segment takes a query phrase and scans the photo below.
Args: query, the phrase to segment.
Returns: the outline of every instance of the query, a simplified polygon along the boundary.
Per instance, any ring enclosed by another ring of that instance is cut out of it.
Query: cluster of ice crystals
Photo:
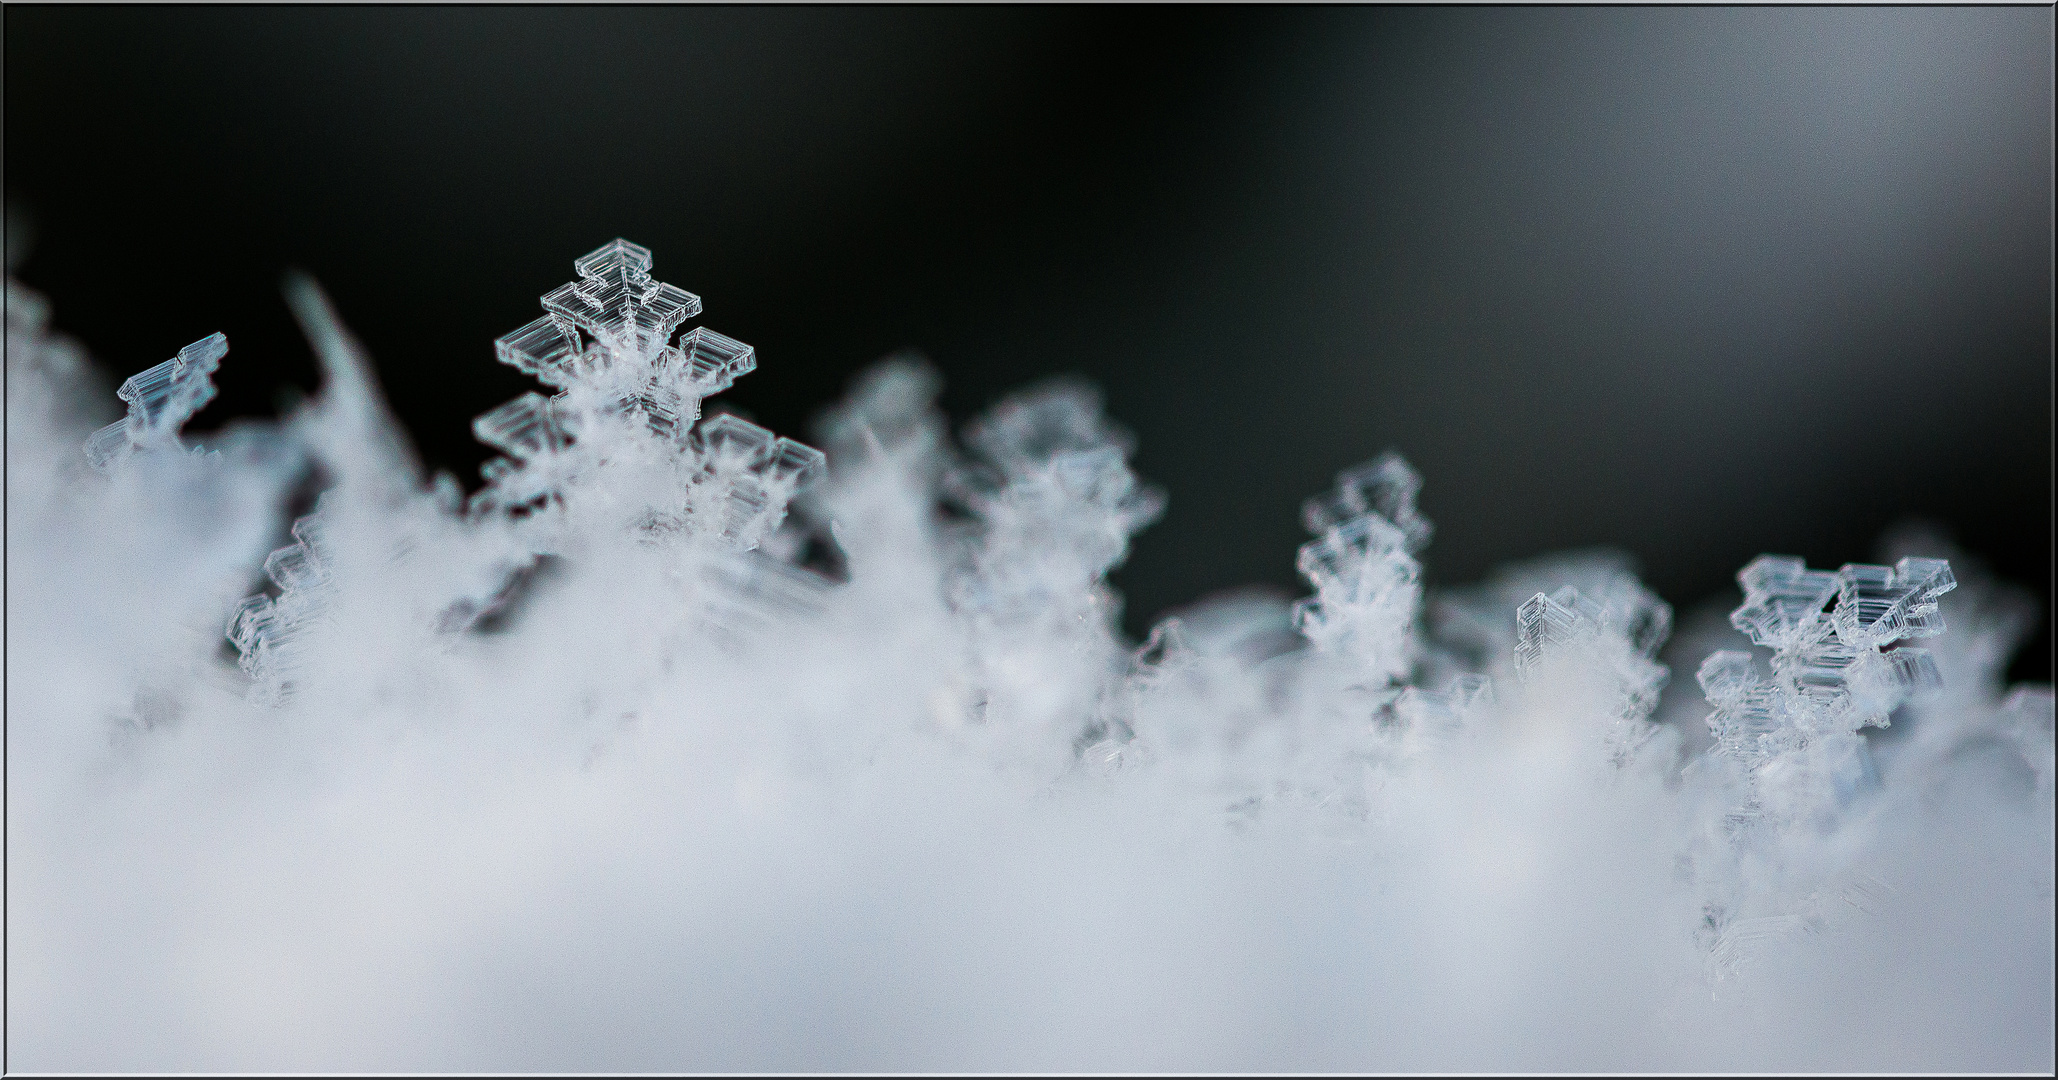
[[[1733,626],[1772,655],[1716,651],[1699,669],[1713,750],[1681,759],[1682,739],[1649,722],[1668,669],[1658,662],[1672,610],[1639,583],[1625,555],[1564,554],[1508,569],[1485,585],[1439,596],[1432,627],[1421,627],[1421,478],[1396,453],[1339,474],[1302,512],[1315,537],[1297,555],[1314,594],[1290,606],[1283,598],[1237,593],[1195,605],[1124,642],[1109,576],[1164,497],[1131,469],[1131,444],[1091,388],[1059,382],[1002,401],[954,443],[921,363],[897,359],[865,376],[823,421],[828,456],[701,403],[754,367],[751,347],[705,329],[682,330],[701,303],[653,279],[649,251],[620,240],[575,261],[578,279],[543,297],[544,316],[500,340],[500,358],[550,389],[479,416],[480,439],[503,454],[465,500],[454,479],[425,476],[386,411],[365,355],[309,280],[288,288],[325,373],[321,394],[287,421],[200,438],[206,458],[181,451],[180,428],[212,396],[220,334],[123,383],[129,417],[88,437],[99,417],[38,399],[87,398],[82,365],[44,329],[44,309],[8,282],[9,548],[21,692],[9,704],[46,795],[101,770],[63,767],[45,736],[110,719],[130,732],[190,723],[193,740],[129,743],[140,766],[170,770],[146,790],[205,799],[239,787],[251,759],[190,748],[232,747],[251,730],[298,758],[320,759],[323,823],[365,821],[353,863],[321,850],[276,875],[319,893],[335,867],[380,864],[396,796],[478,804],[483,848],[501,849],[506,806],[567,816],[594,857],[554,863],[545,846],[511,854],[528,871],[585,879],[633,865],[668,925],[710,884],[700,868],[758,847],[784,861],[818,829],[823,863],[864,863],[871,843],[1025,799],[974,844],[995,866],[1044,865],[1051,851],[1106,860],[1083,878],[1129,881],[1177,938],[1199,910],[1176,906],[1221,891],[1208,860],[1256,853],[1268,888],[1309,827],[1353,846],[1303,895],[1351,895],[1336,947],[1398,942],[1357,969],[1397,972],[1390,1002],[1456,960],[1461,990],[1521,970],[1603,1012],[1620,987],[1580,986],[1579,965],[1539,959],[1619,950],[1635,958],[1586,981],[1737,972],[1752,955],[1796,944],[1852,910],[1878,914],[1906,898],[1961,832],[1918,833],[1922,858],[1896,865],[1871,830],[1920,821],[1924,799],[2003,824],[1984,850],[2048,902],[2054,765],[2049,687],[2003,687],[1999,673],[2035,618],[2034,603],[1984,581],[1956,555],[1811,571],[1800,559],[1766,556],[1741,573]],[[120,807],[110,832],[72,834],[72,803],[18,830],[50,852],[88,851],[93,888],[163,836],[118,832],[143,817]],[[162,893],[202,911],[250,878],[230,851],[221,891],[159,876],[148,858],[119,904]],[[299,801],[247,856],[268,866],[310,832]],[[393,947],[409,976],[470,962],[418,937]],[[262,936],[236,942],[222,970],[275,972]],[[372,910],[333,952],[378,942],[400,920]],[[285,491],[326,485],[278,548]],[[435,922],[481,884],[430,877]],[[351,775],[331,751],[346,728],[376,731]],[[1117,949],[1112,975],[1156,986],[1165,969]],[[480,765],[463,777],[447,768],[517,746],[524,765],[504,776]],[[1906,738],[1869,745],[1860,731],[1904,707]],[[889,858],[878,895],[927,887]],[[107,481],[75,485],[80,447]],[[1543,953],[1471,945],[1536,936]],[[1207,851],[1225,822],[1252,842]],[[418,752],[434,780],[418,790],[404,767]],[[972,925],[951,949],[983,947],[991,927]],[[71,918],[26,904],[34,931]],[[160,970],[151,985],[195,985],[182,968]],[[761,921],[786,949],[788,913]],[[126,951],[96,986],[130,978]],[[243,678],[220,661],[222,625]],[[630,821],[652,831],[610,848]]]
[[[116,394],[128,407],[127,417],[96,432],[85,445],[86,458],[97,470],[108,471],[138,451],[179,450],[179,433],[186,422],[217,394],[211,377],[228,351],[227,337],[217,332],[181,349],[177,356],[124,380]]]
[[[821,453],[730,414],[699,422],[700,402],[755,366],[750,346],[699,328],[671,341],[681,322],[701,310],[697,297],[649,277],[650,251],[619,239],[574,262],[579,280],[544,295],[545,316],[498,341],[498,357],[558,389],[553,396],[527,393],[477,418],[474,433],[504,454],[481,469],[486,485],[464,505],[449,477],[423,491],[410,455],[388,447],[384,466],[357,461],[391,425],[370,381],[368,365],[310,284],[294,295],[329,375],[323,401],[301,425],[329,471],[345,480],[294,527],[295,543],[274,553],[264,568],[278,592],[251,596],[230,616],[228,633],[261,699],[277,702],[306,671],[309,638],[341,620],[340,549],[361,553],[357,574],[418,583],[405,591],[409,615],[402,635],[429,639],[467,629],[518,599],[535,577],[538,560],[624,539],[671,548],[688,562],[675,580],[697,600],[705,621],[753,625],[758,608],[777,609],[808,590],[769,560],[724,562],[761,546],[779,527],[796,492],[823,469]],[[395,474],[405,478],[398,488],[372,481]]]
[[[1419,475],[1396,453],[1390,451],[1371,462],[1340,474],[1334,492],[1307,501],[1302,520],[1319,538],[1299,548],[1297,569],[1315,587],[1316,594],[1295,604],[1294,624],[1319,650],[1346,659],[1377,687],[1406,679],[1420,652],[1416,627],[1421,605],[1420,564],[1414,556],[1430,538],[1431,524],[1416,513],[1415,498],[1421,483]]]
[[[1757,783],[1754,808],[1789,817],[1831,799],[1846,801],[1874,775],[1859,729],[1887,725],[1889,714],[1912,694],[1941,685],[1936,666],[1927,650],[1893,646],[1904,639],[1936,636],[1944,630],[1937,599],[1957,585],[1945,560],[1907,557],[1890,567],[1850,563],[1835,573],[1808,569],[1799,558],[1766,555],[1755,560],[1737,575],[1746,596],[1730,620],[1756,644],[1772,649],[1769,679],[1761,679],[1751,653],[1720,651],[1704,660],[1697,677],[1715,711],[1708,722],[1719,749],[1759,778],[1778,777],[1778,783]]]
[[[966,431],[965,442],[974,455],[943,477],[946,492],[971,515],[971,528],[957,536],[958,560],[946,593],[970,651],[964,696],[965,716],[1040,733],[1055,726],[1101,730],[1102,722],[1093,718],[1116,655],[1118,602],[1104,579],[1126,556],[1130,537],[1162,513],[1163,495],[1139,482],[1127,464],[1130,437],[1105,419],[1098,394],[1084,385],[1060,381],[1007,400]]]
[[[612,492],[636,525],[655,539],[685,535],[718,538],[736,551],[755,548],[780,525],[793,494],[822,471],[822,453],[731,415],[696,425],[703,401],[756,367],[753,348],[704,327],[673,339],[681,323],[702,310],[698,297],[650,277],[651,251],[618,239],[574,261],[578,279],[543,296],[544,316],[496,341],[497,356],[559,391],[553,397],[527,393],[479,417],[473,427],[480,440],[505,453],[482,469],[487,485],[471,501],[474,513],[523,515],[561,507],[567,489],[590,479]]]
[[[1571,674],[1596,687],[1611,704],[1610,723],[1604,736],[1613,763],[1623,764],[1656,730],[1647,720],[1669,678],[1669,670],[1654,658],[1671,631],[1671,608],[1626,574],[1602,580],[1591,596],[1568,584],[1548,594],[1539,591],[1517,608],[1514,665],[1524,682],[1555,682]]]

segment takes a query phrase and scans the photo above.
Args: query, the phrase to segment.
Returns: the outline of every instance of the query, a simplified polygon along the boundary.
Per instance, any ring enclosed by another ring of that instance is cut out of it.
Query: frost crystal
[[[836,992],[872,993],[873,945],[928,941],[896,952],[887,981],[954,992],[875,1001],[892,1038],[809,1044],[828,1063],[993,1040],[1044,1055],[982,1008],[1023,998],[1064,1002],[1082,970],[1113,979],[1073,1023],[1027,1018],[1061,1057],[1113,1002],[1189,977],[1195,931],[1241,956],[1201,996],[1242,1008],[1253,971],[1319,960],[1313,992],[1365,1022],[1354,1064],[1516,1061],[1550,1030],[1548,1052],[1621,1060],[1620,1002],[1669,1000],[1682,978],[1726,979],[1769,950],[1786,955],[1721,993],[1746,996],[1727,1016],[1665,1007],[1635,1060],[1664,1067],[1714,1044],[1707,1023],[1781,1021],[1763,1040],[1822,1057],[1820,1038],[1869,1017],[1821,988],[1863,980],[1905,1043],[2016,1040],[2007,1063],[2048,1064],[2048,1031],[2017,1023],[2050,1004],[2050,919],[2055,715],[2050,686],[2004,687],[2007,657],[2035,625],[2036,607],[1925,540],[1832,573],[1772,555],[1745,566],[1732,625],[1771,656],[1763,665],[1716,618],[1686,635],[1712,715],[1676,694],[1655,719],[1673,615],[1617,552],[1546,556],[1439,597],[1423,626],[1421,478],[1395,453],[1350,470],[1304,507],[1306,598],[1217,595],[1160,620],[1140,648],[1123,639],[1110,574],[1163,505],[1091,387],[1062,382],[1008,398],[953,440],[930,368],[902,357],[861,378],[817,430],[829,456],[703,404],[756,364],[751,346],[687,323],[700,301],[651,277],[650,252],[619,240],[593,252],[497,354],[543,383],[474,422],[497,455],[476,498],[422,468],[380,397],[371,363],[310,279],[286,292],[324,370],[320,395],[279,424],[239,424],[183,454],[179,429],[211,396],[219,334],[122,385],[129,418],[94,435],[103,402],[32,296],[7,282],[9,702],[25,902],[8,914],[38,946],[21,971],[53,1017],[144,1009],[144,1035],[191,1047],[194,1016],[225,1059],[258,1060],[289,1029],[322,1054],[425,1046],[365,1000],[401,991],[424,1032],[475,1013],[465,976],[479,967],[459,915],[485,909],[496,950],[511,926],[553,957],[641,957],[627,981],[587,963],[562,1009],[541,983],[511,989],[536,1016],[625,1015],[664,984],[652,1067],[755,1060],[770,1028],[699,1031],[743,974],[798,972],[772,999],[817,1002],[821,966],[786,962],[829,942]],[[1192,1026],[1143,1023],[1122,1060],[1176,1058]],[[87,1022],[61,1054],[30,1016],[43,1061],[99,1061],[106,1032]],[[591,1044],[582,1034],[550,1031],[481,1061]],[[320,483],[314,511],[281,530],[286,493]],[[108,483],[75,484],[88,436]],[[1714,739],[1689,755],[1681,730],[1705,719]],[[1938,947],[1911,950],[1893,936],[1934,927]],[[1505,1052],[1471,1045],[1496,1030],[1519,1035]],[[1863,949],[1817,947],[1847,928]],[[617,984],[636,1001],[582,1001]],[[247,681],[222,658],[223,623]],[[954,962],[984,948],[1000,966]]]
[[[651,538],[688,535],[718,538],[736,551],[753,549],[778,527],[794,494],[823,469],[821,453],[735,416],[716,417],[695,429],[703,401],[756,367],[752,347],[702,327],[671,341],[680,324],[702,310],[698,297],[650,277],[650,250],[618,239],[575,261],[578,279],[543,296],[544,316],[496,341],[497,357],[559,390],[553,397],[528,393],[479,417],[473,428],[481,440],[506,454],[482,468],[488,486],[472,499],[473,512],[524,515],[561,506],[568,491],[590,480],[614,492],[616,503],[632,508],[633,524]]]
[[[106,472],[138,450],[180,449],[179,433],[185,423],[217,394],[211,378],[229,348],[224,334],[216,333],[181,349],[177,356],[128,378],[117,391],[118,398],[128,404],[127,417],[94,433],[86,443],[85,454],[94,468]]]
[[[1527,682],[1549,673],[1575,671],[1584,679],[1597,680],[1612,705],[1612,724],[1605,737],[1614,763],[1621,764],[1656,731],[1647,720],[1669,678],[1669,671],[1653,658],[1671,632],[1671,608],[1624,574],[1601,582],[1594,597],[1568,584],[1549,594],[1539,592],[1517,607],[1517,637],[1514,656],[1517,673]]]
[[[1127,464],[1130,437],[1105,419],[1097,392],[1079,384],[1059,382],[1007,400],[966,432],[966,442],[978,456],[948,473],[943,485],[971,515],[973,528],[958,537],[960,560],[947,587],[947,596],[975,657],[969,666],[968,716],[1034,731],[1087,724],[1112,671],[1078,668],[1071,658],[1108,655],[1115,642],[1117,602],[1103,577],[1126,557],[1130,536],[1156,518],[1163,508],[1163,495],[1139,482]],[[1056,680],[1045,673],[1070,669],[1075,676]]]
[[[1944,630],[1936,599],[1956,586],[1946,561],[1905,557],[1892,567],[1850,564],[1833,573],[1808,569],[1799,558],[1766,555],[1755,560],[1737,575],[1746,595],[1730,621],[1757,644],[1773,649],[1770,679],[1760,679],[1750,653],[1719,651],[1704,661],[1697,678],[1715,712],[1707,719],[1719,751],[1737,761],[1751,779],[1750,798],[1738,821],[1767,817],[1787,823],[1850,799],[1877,780],[1860,728],[1888,724],[1888,714],[1911,694],[1941,685],[1934,661],[1924,649],[1888,647],[1905,638],[1930,637]]]
[[[1296,603],[1293,614],[1296,627],[1322,651],[1345,658],[1379,683],[1404,679],[1421,651],[1415,629],[1421,603],[1420,564],[1413,556],[1429,539],[1431,524],[1417,514],[1414,503],[1421,479],[1398,454],[1390,451],[1371,462],[1340,474],[1335,491],[1307,501],[1302,520],[1319,537],[1300,548],[1296,566],[1316,589],[1316,595]]]

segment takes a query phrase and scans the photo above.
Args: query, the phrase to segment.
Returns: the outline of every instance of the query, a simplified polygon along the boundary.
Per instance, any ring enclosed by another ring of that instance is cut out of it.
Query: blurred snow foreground
[[[193,446],[180,437],[229,348],[217,333],[121,385],[127,418],[94,431],[104,392],[33,293],[7,284],[8,1047],[17,1068],[829,1068],[1966,1068],[2052,1068],[2052,691],[1998,681],[2035,605],[1928,552],[1831,571],[1768,555],[1742,569],[1734,638],[1696,644],[1705,707],[1656,722],[1672,611],[1605,553],[1549,559],[1424,603],[1417,473],[1389,452],[1307,503],[1299,565],[1314,593],[1291,607],[1246,595],[1202,604],[1125,644],[1106,577],[1163,501],[1129,471],[1127,440],[1084,386],[1058,384],[1003,402],[952,446],[927,368],[900,360],[871,371],[818,428],[824,453],[702,404],[756,366],[752,347],[705,328],[679,333],[700,299],[652,278],[650,251],[620,240],[589,254],[497,354],[546,386],[479,417],[475,432],[499,452],[476,495],[422,471],[382,403],[365,358],[310,280],[288,289],[325,372],[320,397],[280,424],[237,424]],[[310,514],[284,521],[294,493],[320,491]]]

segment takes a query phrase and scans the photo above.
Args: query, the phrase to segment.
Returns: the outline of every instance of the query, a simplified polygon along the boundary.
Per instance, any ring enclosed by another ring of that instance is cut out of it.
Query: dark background
[[[928,354],[946,375],[945,408],[960,422],[1022,383],[1063,371],[1093,378],[1140,440],[1139,471],[1170,490],[1170,509],[1118,575],[1133,633],[1162,611],[1243,582],[1293,590],[1298,505],[1343,467],[1397,446],[1425,473],[1431,581],[1466,582],[1507,560],[1594,543],[1625,547],[1675,605],[1733,594],[1732,573],[1761,550],[1800,554],[1819,566],[1872,558],[1880,531],[1909,514],[1941,521],[2004,575],[2051,597],[2052,10],[2003,9],[197,8],[5,8],[5,192],[36,233],[19,276],[54,300],[58,321],[119,378],[219,329],[233,346],[201,428],[278,408],[282,386],[313,387],[314,368],[277,291],[288,265],[316,272],[378,361],[387,392],[429,462],[477,483],[468,419],[531,385],[492,360],[491,339],[528,321],[577,256],[619,234],[654,249],[657,275],[704,297],[707,325],[758,346],[761,364],[727,399],[775,429],[798,436],[864,365],[905,346]],[[2014,674],[2050,678],[2048,628]]]

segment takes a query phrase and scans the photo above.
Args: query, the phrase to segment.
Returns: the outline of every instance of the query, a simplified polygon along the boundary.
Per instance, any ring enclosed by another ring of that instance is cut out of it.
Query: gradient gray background
[[[1245,582],[1292,591],[1298,505],[1343,467],[1395,446],[1425,473],[1431,581],[1470,581],[1506,560],[1597,543],[1631,550],[1653,588],[1682,607],[1726,592],[1737,567],[1763,550],[1830,565],[1873,557],[1879,531],[1911,513],[1944,523],[2006,575],[2051,596],[2052,11],[2048,8],[1634,9],[110,8],[9,6],[5,11],[6,196],[35,223],[23,277],[118,378],[220,329],[233,346],[203,426],[275,410],[282,385],[312,386],[314,368],[276,292],[287,265],[315,271],[378,359],[388,392],[430,462],[477,483],[468,419],[530,385],[491,360],[491,339],[529,320],[575,256],[619,234],[655,249],[658,276],[704,296],[707,325],[757,345],[762,366],[728,396],[763,422],[797,436],[857,371],[889,351],[916,347],[938,364],[956,420],[1046,373],[1086,374],[1140,439],[1139,471],[1170,490],[1170,509],[1118,575],[1133,633],[1166,609]],[[2014,672],[2049,679],[2048,628]]]

